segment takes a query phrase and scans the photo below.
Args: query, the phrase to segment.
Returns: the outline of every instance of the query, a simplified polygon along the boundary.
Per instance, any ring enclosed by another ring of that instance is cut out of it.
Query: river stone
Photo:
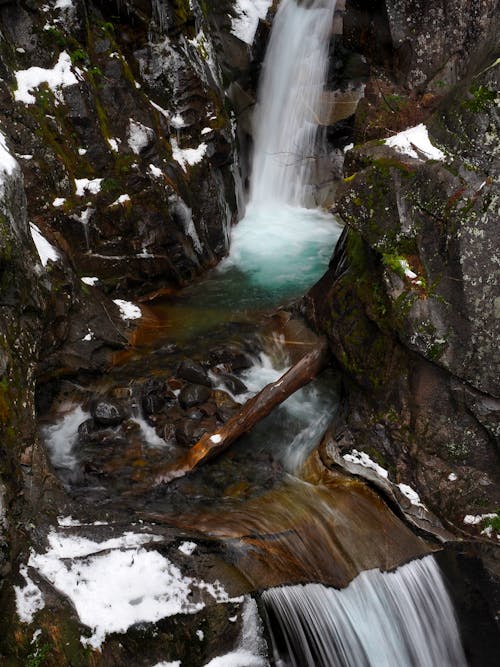
[[[234,395],[239,395],[247,392],[248,390],[245,384],[238,378],[232,375],[220,374],[218,378],[221,384],[230,392]]]
[[[121,405],[113,401],[105,399],[96,399],[91,406],[91,414],[97,425],[107,427],[117,426],[124,421],[126,415]]]
[[[187,384],[181,391],[178,398],[180,404],[182,408],[187,409],[205,402],[210,398],[211,392],[209,388],[200,384]]]
[[[179,445],[184,446],[189,446],[197,442],[206,431],[206,427],[205,429],[198,420],[187,419],[175,425],[175,437]]]
[[[222,365],[233,371],[249,369],[252,365],[252,360],[242,352],[236,348],[232,347],[222,347],[212,350],[209,354],[209,362],[211,366]]]
[[[211,382],[204,368],[198,362],[188,359],[181,362],[177,370],[177,376],[191,383],[211,387]]]

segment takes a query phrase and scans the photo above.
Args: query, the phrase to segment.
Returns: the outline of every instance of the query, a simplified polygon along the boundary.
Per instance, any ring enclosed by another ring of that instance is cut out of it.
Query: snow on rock
[[[427,128],[423,123],[417,126],[403,131],[385,140],[385,144],[396,149],[399,152],[408,155],[413,158],[421,159],[421,155],[418,154],[416,149],[427,156],[428,159],[441,160],[445,160],[445,154],[439,149],[433,146],[430,141]]]
[[[92,179],[82,178],[84,179],[75,179],[75,183],[76,193],[77,196],[83,196],[86,194],[98,194],[101,189],[102,178],[98,178]]]
[[[178,548],[178,550],[182,553],[186,555],[192,555],[197,547],[196,543],[190,541],[186,541],[181,544]]]
[[[139,122],[129,118],[128,141],[130,147],[134,153],[139,154],[151,141],[154,135],[153,130]]]
[[[408,485],[401,483],[398,486],[398,487],[405,497],[409,499],[412,505],[421,507],[425,507],[421,502],[418,494]]]
[[[248,44],[252,44],[257,30],[259,19],[265,19],[269,8],[272,4],[272,0],[236,0],[235,6],[236,18],[232,18],[232,27],[231,32],[242,41]]]
[[[21,621],[27,623],[33,623],[34,614],[45,607],[45,601],[42,593],[38,586],[32,581],[28,574],[27,566],[20,566],[20,575],[25,579],[25,586],[14,586],[16,601],[16,611]]]
[[[109,208],[114,207],[119,205],[123,205],[132,200],[128,194],[123,194],[118,197],[113,203],[109,205]]]
[[[487,513],[489,514],[477,515],[466,515],[463,520],[464,524],[471,525],[477,525],[481,523],[486,519],[494,518],[498,515],[494,513]]]
[[[178,113],[176,114],[170,118],[170,122],[171,126],[175,129],[181,129],[187,126],[181,114]]]
[[[124,633],[134,624],[147,622],[154,623],[165,617],[181,613],[195,613],[204,608],[205,604],[200,598],[193,600],[193,591],[206,592],[217,602],[232,601],[218,581],[212,584],[183,576],[179,568],[156,550],[146,550],[143,545],[162,540],[161,536],[133,533],[127,533],[101,542],[52,530],[48,536],[48,550],[40,555],[32,550],[28,565],[33,568],[71,601],[82,623],[91,629],[91,637],[81,637],[82,644],[98,649],[109,633]]]
[[[45,267],[50,259],[52,261],[57,261],[59,257],[59,253],[43,236],[39,228],[34,223],[30,223],[30,227],[31,235],[40,258],[41,263]]]
[[[117,138],[109,138],[107,141],[110,147],[114,152],[118,152],[119,150],[119,144],[122,141]]]
[[[94,286],[99,282],[99,278],[97,277],[82,277],[81,280],[84,283],[90,286]]]
[[[161,169],[152,164],[149,165],[149,170],[154,177],[158,178],[163,177],[164,174],[163,173]]]
[[[17,89],[14,94],[15,100],[27,104],[34,104],[37,100],[31,91],[45,82],[54,93],[56,98],[59,102],[63,101],[61,89],[67,86],[77,84],[78,80],[71,68],[72,64],[69,54],[65,51],[60,53],[58,61],[52,69],[46,69],[36,66],[34,66],[26,70],[20,70],[15,74],[17,82]],[[75,72],[79,73],[78,68]]]
[[[134,304],[130,302],[120,299],[115,299],[114,303],[119,307],[121,316],[124,319],[129,320],[140,319],[142,316],[142,312],[140,308]]]
[[[1,185],[3,175],[8,175],[12,174],[15,170],[19,168],[18,162],[16,160],[10,152],[7,146],[6,141],[4,134],[0,131],[0,183]],[[1,189],[0,192],[1,195]]]
[[[343,457],[346,461],[357,464],[361,465],[368,468],[372,469],[379,475],[385,479],[389,478],[388,477],[388,471],[379,465],[375,462],[364,452],[353,449],[350,454],[345,454]]]
[[[184,171],[188,171],[186,165],[193,166],[201,162],[207,151],[207,144],[203,142],[195,149],[189,148],[185,149],[181,149],[176,138],[172,137],[171,139],[172,155],[174,159],[178,162]]]

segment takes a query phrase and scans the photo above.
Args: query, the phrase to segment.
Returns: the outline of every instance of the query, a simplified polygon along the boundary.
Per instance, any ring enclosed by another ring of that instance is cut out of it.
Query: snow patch
[[[380,476],[387,480],[388,476],[388,471],[382,467],[370,458],[369,455],[364,452],[353,449],[350,453],[343,456],[344,460],[353,463],[361,465],[364,467],[372,469]]]
[[[163,176],[164,175],[161,169],[152,164],[149,165],[149,170],[152,174],[154,177],[159,178]]]
[[[429,138],[427,127],[423,123],[415,127],[410,128],[391,137],[385,140],[386,145],[394,148],[399,152],[408,155],[413,158],[417,159],[421,159],[421,155],[418,154],[416,149],[425,154],[428,159],[439,160],[441,161],[445,159],[445,154],[439,149],[433,146]]]
[[[185,172],[187,171],[186,165],[193,166],[201,162],[206,154],[207,148],[207,144],[203,142],[195,149],[189,148],[185,149],[181,149],[176,138],[171,137],[172,156],[180,165]]]
[[[34,616],[37,612],[45,607],[45,601],[42,593],[38,586],[29,578],[27,566],[20,566],[20,573],[25,581],[24,587],[18,586],[14,586],[16,601],[16,611],[21,621],[25,623],[32,623]]]
[[[259,19],[265,19],[269,8],[272,4],[272,0],[237,0],[234,8],[237,15],[232,21],[232,25],[231,32],[242,41],[248,44],[252,44],[257,30]]]
[[[52,206],[57,208],[63,206],[66,200],[65,198],[55,198],[52,203]]]
[[[99,282],[99,278],[97,277],[82,277],[81,280],[84,283],[90,286],[94,286]]]
[[[119,143],[121,143],[121,140],[115,138],[111,138],[107,140],[108,144],[110,147],[114,152],[118,152],[119,150]]]
[[[140,319],[142,316],[142,312],[140,308],[131,302],[119,299],[114,299],[114,303],[119,307],[121,316],[123,319],[128,320]]]
[[[485,519],[494,518],[498,515],[494,513],[487,513],[489,514],[477,515],[466,515],[463,520],[464,524],[471,525],[477,525],[483,522]]]
[[[71,68],[72,65],[70,55],[65,51],[60,53],[58,61],[52,69],[46,69],[36,66],[16,72],[17,89],[14,94],[15,100],[27,104],[33,104],[37,101],[31,91],[45,82],[54,93],[57,101],[62,103],[63,99],[61,89],[71,85],[77,84],[78,80]],[[77,68],[75,72],[80,73]]]
[[[7,146],[6,141],[5,135],[0,131],[0,184],[2,179],[2,175],[11,175],[15,170],[19,168],[18,162],[16,160],[10,152]]]
[[[154,131],[150,128],[135,120],[129,118],[128,141],[129,145],[134,153],[139,154],[143,149],[149,145],[154,135]]]
[[[59,253],[43,236],[39,228],[34,223],[30,223],[30,229],[32,238],[43,266],[45,267],[50,259],[52,261],[57,261],[59,257]]]
[[[35,569],[59,591],[70,599],[82,623],[91,629],[91,637],[80,637],[83,644],[99,649],[108,634],[126,632],[129,627],[138,623],[154,623],[165,617],[181,613],[195,613],[204,608],[205,604],[198,596],[198,601],[193,600],[193,592],[206,592],[218,602],[238,601],[230,598],[218,581],[212,584],[183,576],[177,566],[155,550],[146,550],[142,545],[163,540],[160,536],[129,533],[99,543],[83,537],[70,536],[52,531],[48,536],[49,548],[44,554],[37,554],[32,550],[28,564]]]
[[[131,197],[127,194],[123,194],[118,197],[113,203],[109,205],[109,208],[114,207],[119,205],[123,205],[126,203],[131,201]]]
[[[88,194],[98,194],[101,189],[101,184],[104,178],[100,178],[90,179],[85,178],[81,179],[75,179],[76,196],[83,196],[87,193]]]
[[[210,437],[210,439],[214,444],[216,444],[220,443],[222,439],[221,435],[217,434],[214,435]]]
[[[401,483],[397,486],[403,494],[409,499],[412,505],[421,507],[425,507],[421,502],[418,494],[408,485]]]
[[[196,543],[190,541],[186,541],[181,544],[178,548],[178,550],[182,553],[186,555],[192,555],[197,547]]]

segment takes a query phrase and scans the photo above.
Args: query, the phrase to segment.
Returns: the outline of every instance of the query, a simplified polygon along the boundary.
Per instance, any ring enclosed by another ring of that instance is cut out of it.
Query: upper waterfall
[[[314,156],[318,154],[317,137],[322,92],[327,72],[329,43],[336,0],[282,0],[273,23],[273,28],[264,63],[258,97],[258,105],[255,117],[255,138],[250,195],[250,207],[277,203],[304,206],[308,203],[308,185],[314,165]]]

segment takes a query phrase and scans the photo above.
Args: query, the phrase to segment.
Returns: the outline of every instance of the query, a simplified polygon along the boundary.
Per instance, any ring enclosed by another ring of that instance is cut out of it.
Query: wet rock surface
[[[445,522],[478,535],[478,530],[463,523],[466,514],[496,513],[500,490],[496,420],[498,396],[498,353],[499,321],[495,314],[497,283],[495,179],[498,173],[497,140],[498,110],[493,98],[499,71],[486,36],[492,28],[490,9],[485,2],[483,22],[471,7],[457,8],[458,21],[471,20],[470,30],[483,35],[480,43],[470,42],[468,54],[458,69],[442,70],[446,81],[437,97],[427,74],[417,82],[405,68],[397,68],[409,87],[422,87],[413,102],[395,98],[381,87],[374,96],[375,81],[370,81],[356,116],[355,135],[360,144],[346,154],[345,177],[337,192],[335,208],[347,226],[326,274],[306,298],[305,307],[312,322],[329,336],[332,349],[345,374],[346,387],[344,425],[336,432],[337,444],[345,454],[354,449],[365,451],[389,470],[393,480],[410,479],[430,508]],[[381,138],[425,120],[432,144],[443,152],[437,160],[409,143],[407,149],[388,146]],[[410,30],[420,31],[425,23],[406,13],[405,3],[387,3],[388,22],[394,37]],[[439,49],[428,59],[425,50],[421,53],[426,65],[456,57]],[[408,19],[406,27],[398,24],[402,15]],[[361,143],[375,135],[376,141]]]

